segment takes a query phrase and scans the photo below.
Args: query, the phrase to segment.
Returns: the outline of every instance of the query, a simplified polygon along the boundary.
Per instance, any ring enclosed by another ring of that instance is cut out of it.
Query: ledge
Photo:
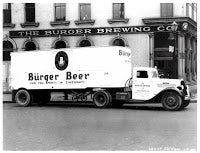
[[[96,20],[91,20],[93,19],[89,20],[77,20],[73,22],[77,25],[84,24],[89,24],[94,25],[95,21]]]
[[[70,23],[70,21],[53,21],[49,23],[51,24],[49,25],[54,26],[63,26],[61,25],[68,26]]]
[[[109,19],[107,20],[109,24],[112,24],[117,22],[121,22],[128,23],[129,21],[129,19],[127,18],[125,19]]]
[[[143,23],[147,25],[158,24],[170,24],[174,21],[179,22],[187,22],[195,27],[197,27],[197,22],[196,22],[192,19],[189,17],[162,17],[158,18],[144,18],[142,19]]]
[[[33,22],[35,23],[22,23],[20,24],[22,28],[27,27],[32,27],[32,26],[36,27],[40,26],[39,25],[38,21],[37,23]]]
[[[14,28],[15,26],[15,24],[9,23],[3,23],[3,27],[6,28]]]

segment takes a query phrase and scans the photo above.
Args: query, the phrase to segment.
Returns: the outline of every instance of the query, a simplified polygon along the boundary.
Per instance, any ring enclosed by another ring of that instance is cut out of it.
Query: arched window
[[[91,46],[91,44],[89,40],[85,39],[86,40],[82,40],[79,44],[79,47],[84,47]]]
[[[36,50],[36,46],[34,42],[30,41],[26,43],[25,46],[25,51],[27,51]]]
[[[3,41],[3,61],[10,61],[11,59],[10,54],[13,50],[13,44],[9,41]]]
[[[121,46],[125,47],[125,44],[124,40],[123,40],[119,38],[117,39],[115,39],[112,44],[114,46]]]
[[[65,42],[63,41],[57,41],[55,44],[55,49],[63,48],[67,48],[67,46]]]

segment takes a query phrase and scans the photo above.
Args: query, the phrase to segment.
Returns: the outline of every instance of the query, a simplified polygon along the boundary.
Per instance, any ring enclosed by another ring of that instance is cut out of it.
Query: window
[[[55,21],[65,21],[66,19],[66,4],[64,3],[56,3],[55,6]]]
[[[113,19],[124,19],[124,3],[113,3]]]
[[[3,6],[3,23],[10,24],[11,22],[11,3],[4,3]]]
[[[64,3],[55,3],[54,7],[55,9],[55,17],[54,21],[50,22],[51,26],[61,26],[59,25],[64,26],[68,26],[70,23],[70,21],[66,21],[66,4]]]
[[[173,17],[173,3],[161,3],[161,17]]]
[[[76,25],[85,24],[89,24],[94,25],[95,21],[96,20],[91,19],[91,4],[89,3],[80,3],[79,6],[79,20],[76,20],[74,21]]]
[[[25,45],[25,51],[29,51],[36,50],[36,46],[35,43],[30,41],[31,42],[27,42]]]
[[[81,3],[79,7],[80,11],[79,9],[80,13],[80,20],[82,21],[87,20],[91,20],[91,4],[87,3]]]
[[[112,19],[108,19],[108,23],[110,24],[119,22],[128,23],[129,21],[129,19],[127,18],[125,18],[125,7],[124,3],[113,3],[113,9],[112,16],[113,14]]]
[[[3,41],[3,61],[10,61],[11,59],[10,54],[13,50],[13,44],[9,41]]]
[[[35,3],[26,3],[25,6],[26,19],[25,17],[27,23],[34,23],[35,21]]]
[[[91,44],[89,40],[82,40],[79,45],[79,47],[84,47],[91,46]]]
[[[57,41],[55,44],[55,49],[63,48],[67,48],[67,46],[65,42],[63,41]]]
[[[137,78],[148,78],[148,74],[147,71],[137,71]]]
[[[197,21],[197,4],[195,3],[186,3],[186,16],[191,18],[195,21]]]
[[[112,44],[114,46],[121,46],[125,47],[125,42],[121,39],[115,39]]]

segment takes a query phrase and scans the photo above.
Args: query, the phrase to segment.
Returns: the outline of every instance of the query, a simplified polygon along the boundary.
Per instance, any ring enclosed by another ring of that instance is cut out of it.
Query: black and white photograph
[[[2,111],[1,150],[6,151],[190,151],[195,152],[199,151],[198,125],[197,82],[198,77],[197,68],[197,48],[197,35],[198,5],[197,1],[167,1],[106,0],[78,0],[42,1],[12,1],[4,0],[0,3],[2,7],[2,63]]]

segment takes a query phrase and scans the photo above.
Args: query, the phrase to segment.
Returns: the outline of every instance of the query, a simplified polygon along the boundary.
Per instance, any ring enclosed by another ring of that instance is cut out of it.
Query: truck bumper
[[[191,95],[190,90],[188,85],[186,86],[187,88],[187,96],[186,94],[184,100],[186,101],[190,101],[191,99]]]

